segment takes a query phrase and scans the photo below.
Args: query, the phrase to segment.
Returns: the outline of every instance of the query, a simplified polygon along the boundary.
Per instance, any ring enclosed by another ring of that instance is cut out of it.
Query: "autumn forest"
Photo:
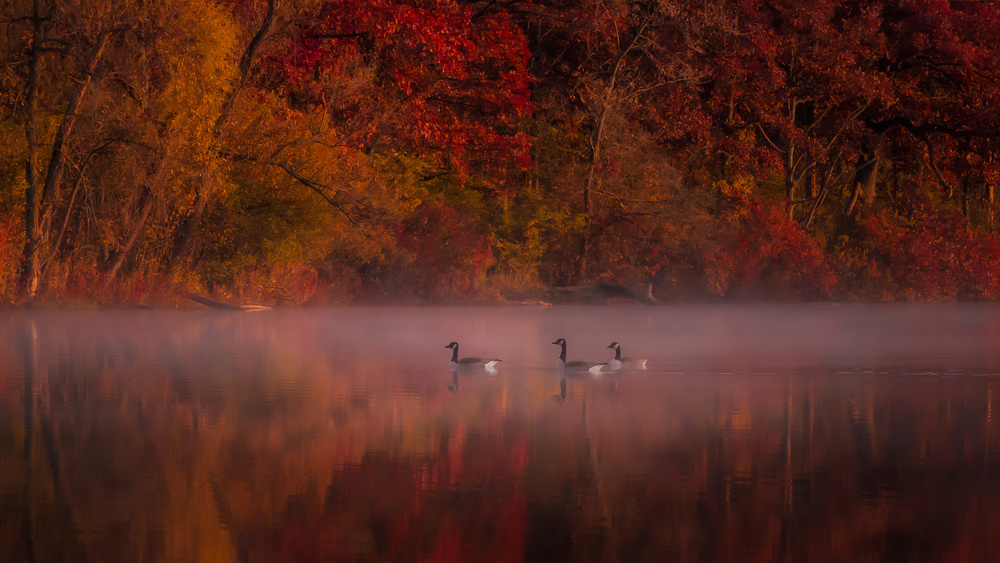
[[[0,5],[0,304],[177,304],[190,292],[277,305],[400,302],[487,302],[542,298],[549,289],[599,283],[650,284],[655,298],[668,302],[723,299],[793,301],[995,300],[1000,297],[1000,236],[993,188],[1000,182],[1000,4],[992,0],[487,0],[10,0]]]

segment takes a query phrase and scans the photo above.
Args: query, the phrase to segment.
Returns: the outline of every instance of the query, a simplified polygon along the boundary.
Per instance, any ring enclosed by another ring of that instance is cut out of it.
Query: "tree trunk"
[[[135,244],[147,221],[152,209],[154,201],[153,190],[148,186],[144,186],[142,189],[140,212],[139,216],[132,228],[131,234],[115,257],[107,271],[105,287],[109,286],[115,278],[124,263],[130,254]],[[165,168],[165,165],[161,164],[161,168]]]
[[[65,164],[65,153],[64,148],[72,133],[73,128],[76,122],[81,102],[90,84],[97,65],[103,55],[111,34],[109,30],[103,32],[99,37],[97,42],[88,59],[84,75],[71,95],[54,141],[45,182],[41,196],[41,205],[42,215],[40,227],[44,237],[50,222]]]
[[[175,267],[179,266],[182,260],[187,257],[190,252],[195,233],[200,223],[207,205],[214,180],[214,173],[207,171],[201,177],[199,187],[192,208],[184,217],[177,229],[170,257],[170,266]]]
[[[873,202],[876,194],[875,188],[877,179],[880,160],[878,156],[874,156],[864,162],[860,163],[855,172],[855,178],[853,191],[845,210],[845,216],[849,218],[855,218],[857,214],[865,205]]]
[[[37,115],[39,78],[39,64],[41,56],[41,43],[43,35],[43,21],[40,14],[40,0],[34,0],[32,7],[32,44],[29,56],[29,65],[25,101],[26,110],[25,121],[26,149],[25,168],[26,187],[25,192],[25,241],[21,260],[18,286],[23,296],[30,298],[36,294],[39,278],[39,232],[38,225],[39,211],[37,167],[37,140],[35,127]]]
[[[156,195],[162,192],[163,183],[169,168],[168,164],[173,154],[172,147],[170,143],[159,156],[156,173],[142,185],[139,197],[139,216],[131,226],[131,233],[121,248],[108,262],[105,287],[109,286],[131,254],[134,247],[148,220],[156,200]]]
[[[994,187],[992,183],[987,183],[987,222],[991,232],[995,232],[994,192]]]
[[[201,176],[199,184],[192,207],[184,217],[175,233],[169,261],[170,267],[177,267],[187,256],[191,249],[194,235],[201,222],[209,202],[215,177],[214,171],[206,170]],[[241,56],[239,64],[239,74],[226,97],[219,115],[214,124],[213,135],[216,140],[221,139],[223,128],[231,113],[236,97],[248,79],[253,61],[273,23],[275,14],[275,0],[269,0],[267,13],[260,26]]]
[[[587,269],[587,256],[590,252],[591,229],[594,223],[593,218],[593,201],[594,185],[597,175],[597,168],[601,160],[601,143],[604,138],[604,125],[607,121],[608,113],[614,103],[615,90],[625,57],[635,46],[646,31],[650,24],[649,18],[645,18],[638,25],[628,44],[619,52],[611,69],[611,74],[608,78],[608,84],[604,90],[604,97],[601,101],[601,107],[593,131],[590,136],[590,160],[587,164],[587,179],[583,186],[583,208],[584,222],[583,233],[580,238],[580,251],[576,261],[576,278],[573,283],[579,283]]]
[[[961,180],[961,209],[963,217],[967,227],[970,225],[969,206],[969,192],[970,188],[968,178],[964,176]]]
[[[587,256],[590,251],[590,244],[592,224],[592,192],[596,175],[596,170],[599,164],[599,157],[607,110],[607,104],[601,112],[597,123],[591,137],[591,158],[588,164],[588,173],[583,190],[582,198],[585,223],[581,239],[574,283],[578,283],[586,272],[587,264]],[[609,88],[608,97],[612,94]]]
[[[794,157],[795,145],[793,141],[788,141],[786,152],[785,177],[786,198],[785,211],[786,217],[790,220],[794,219],[795,193],[796,182],[794,176]]]
[[[92,79],[93,74],[111,35],[110,29],[102,33],[88,59],[83,77],[71,94],[55,137],[45,180],[39,195],[36,175],[37,143],[35,128],[39,74],[38,65],[41,57],[42,21],[39,15],[39,0],[35,0],[33,7],[34,27],[30,60],[27,99],[26,134],[28,146],[26,164],[25,244],[21,262],[20,289],[27,298],[33,297],[37,290],[41,272],[40,256],[48,241],[50,224],[65,164],[65,147],[70,137],[78,115],[79,107]]]
[[[600,154],[607,114],[614,102],[614,97],[618,76],[626,56],[635,46],[650,24],[650,20],[646,18],[638,25],[634,34],[628,44],[621,51],[616,58],[601,102],[600,111],[590,139],[590,145],[591,149],[587,177],[583,190],[583,212],[585,220],[576,267],[574,283],[578,283],[586,272],[587,265],[587,256],[590,252],[591,238],[591,231],[593,223],[592,214],[592,200],[597,168],[600,162]]]

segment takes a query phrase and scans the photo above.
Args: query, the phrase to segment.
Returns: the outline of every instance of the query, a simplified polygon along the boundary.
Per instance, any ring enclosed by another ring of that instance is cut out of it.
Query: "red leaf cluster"
[[[529,54],[522,34],[504,11],[477,11],[476,7],[447,0],[422,0],[411,2],[391,0],[334,0],[321,3],[294,20],[295,30],[263,63],[259,86],[283,93],[293,107],[323,108],[355,146],[368,147],[387,144],[464,172],[473,160],[487,160],[498,163],[525,162],[528,141],[518,129],[521,120],[531,111],[530,92],[531,77],[525,68]],[[354,91],[341,92],[344,83],[361,81]]]

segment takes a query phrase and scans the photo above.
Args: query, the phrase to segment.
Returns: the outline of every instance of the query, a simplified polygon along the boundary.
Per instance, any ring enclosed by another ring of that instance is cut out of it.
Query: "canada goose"
[[[462,369],[484,369],[490,372],[496,372],[495,365],[503,360],[492,358],[468,357],[458,358],[459,350],[459,346],[457,342],[452,342],[445,347],[453,350],[452,358],[449,363],[449,367],[453,370]]]
[[[618,371],[627,368],[642,370],[646,370],[646,365],[647,359],[637,359],[628,357],[622,358],[620,345],[616,342],[613,342],[607,347],[615,350],[615,356],[608,364],[611,370]]]
[[[591,362],[587,361],[576,361],[566,362],[566,341],[562,338],[555,340],[552,344],[561,346],[561,351],[557,365],[559,369],[587,371],[595,375],[599,375],[602,373],[601,368],[608,363]]]

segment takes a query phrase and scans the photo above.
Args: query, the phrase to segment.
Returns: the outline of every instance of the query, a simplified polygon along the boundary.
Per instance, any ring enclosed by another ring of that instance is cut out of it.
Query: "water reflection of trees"
[[[629,561],[985,559],[1000,552],[990,525],[1000,514],[992,379],[795,373],[768,376],[632,374],[614,388],[609,380],[569,380],[564,401],[554,401],[551,378],[536,387],[517,378],[464,379],[451,394],[445,372],[401,375],[375,360],[360,360],[352,368],[364,378],[348,379],[307,328],[293,340],[258,332],[217,316],[207,323],[179,323],[156,338],[133,338],[151,327],[127,325],[112,332],[89,330],[85,316],[77,323],[12,322],[0,325],[0,531],[0,550],[16,560],[224,561],[413,560],[612,560]],[[229,354],[220,333],[261,343],[252,354]],[[211,337],[217,351],[199,347]]]

